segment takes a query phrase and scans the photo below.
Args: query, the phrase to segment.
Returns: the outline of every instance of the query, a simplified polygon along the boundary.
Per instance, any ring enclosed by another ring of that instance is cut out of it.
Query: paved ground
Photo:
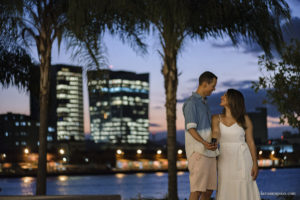
[[[48,195],[50,196],[0,196],[0,200],[121,200],[121,196],[119,195],[62,195],[52,196]]]

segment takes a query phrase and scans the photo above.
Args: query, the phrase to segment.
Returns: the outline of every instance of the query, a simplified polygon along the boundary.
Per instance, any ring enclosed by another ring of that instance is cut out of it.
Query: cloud
[[[231,88],[240,88],[251,87],[253,81],[251,80],[237,81],[233,80],[229,80],[229,81],[222,82],[221,85],[221,86]]]
[[[177,99],[177,103],[184,103],[188,97],[183,97],[185,98]]]
[[[149,123],[149,126],[152,127],[161,127],[161,125],[159,124],[153,123]]]
[[[211,43],[212,47],[219,48],[241,48],[243,53],[247,54],[249,53],[257,55],[260,55],[263,51],[260,46],[256,43],[247,43],[243,41],[240,41],[236,46],[230,41],[226,41],[226,42],[221,44],[217,43]]]
[[[292,40],[290,39],[296,39],[300,40],[300,18],[298,17],[293,17],[290,22],[283,25],[282,24],[283,37],[285,42],[288,43]],[[243,53],[248,54],[253,54],[256,56],[257,56],[263,53],[263,51],[261,47],[256,43],[248,43],[241,41],[240,42],[238,46],[239,47],[243,49]],[[212,43],[212,47],[219,48],[230,48],[234,47],[233,43],[230,41],[226,41],[226,42],[222,44]],[[300,4],[300,0],[299,0],[296,2]],[[276,54],[276,53],[273,49],[273,53]]]
[[[212,47],[219,48],[224,48],[233,47],[234,46],[232,42],[233,41],[226,41],[226,42],[222,44],[216,43],[212,43],[212,45],[211,43]]]
[[[185,82],[192,83],[198,82],[198,78],[192,78],[188,80]]]
[[[161,106],[154,106],[153,109],[159,110],[164,108]]]

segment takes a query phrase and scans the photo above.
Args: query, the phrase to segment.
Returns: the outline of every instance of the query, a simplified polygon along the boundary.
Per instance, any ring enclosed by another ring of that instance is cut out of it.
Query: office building
[[[48,134],[47,141],[72,140],[84,140],[83,109],[83,100],[82,77],[82,67],[63,65],[54,65],[50,67],[50,91],[49,95],[48,118]],[[38,92],[31,92],[30,97],[30,109],[32,118],[39,121],[39,103],[38,96]]]
[[[37,151],[38,143],[38,137],[39,123],[33,120],[27,115],[11,113],[4,114],[0,114],[0,152],[3,153],[11,152],[22,151],[27,148],[31,151]]]
[[[149,138],[149,121],[148,117],[149,93],[149,73],[137,74],[132,72],[120,71],[100,70],[98,71],[88,71],[88,82],[89,104],[91,131],[92,139],[97,143],[126,144],[146,144]]]
[[[267,119],[267,109],[262,107],[258,108],[256,108],[256,112],[251,112],[247,113],[251,120],[253,125],[253,136],[256,144],[263,144],[267,142],[268,138]]]

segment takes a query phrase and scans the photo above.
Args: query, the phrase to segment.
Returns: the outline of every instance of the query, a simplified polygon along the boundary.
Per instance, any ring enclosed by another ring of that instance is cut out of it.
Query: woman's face
[[[222,96],[221,97],[221,101],[220,106],[223,106],[224,107],[228,105],[227,93],[226,95],[226,93]]]

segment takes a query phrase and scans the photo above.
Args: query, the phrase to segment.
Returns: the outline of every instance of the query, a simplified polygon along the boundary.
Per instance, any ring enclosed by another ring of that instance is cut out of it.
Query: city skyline
[[[264,53],[254,45],[250,46],[242,44],[237,48],[232,46],[227,38],[219,39],[208,38],[203,41],[196,41],[186,40],[183,48],[178,58],[178,70],[180,74],[177,96],[178,99],[183,99],[190,95],[196,88],[198,76],[203,72],[207,70],[214,72],[218,77],[218,84],[215,93],[216,95],[230,87],[238,89],[246,87],[243,83],[257,80],[260,75],[257,56]],[[121,70],[130,71],[138,73],[150,73],[150,99],[149,110],[150,132],[153,133],[166,131],[165,109],[164,108],[165,99],[163,83],[163,76],[161,70],[162,61],[157,51],[160,47],[158,37],[154,34],[147,37],[146,42],[148,45],[148,54],[141,55],[130,48],[128,44],[124,44],[116,37],[105,34],[103,40],[107,49],[108,67],[113,70]],[[9,112],[25,114],[29,114],[29,99],[28,94],[20,93],[15,89],[11,87],[8,89],[1,89],[0,92],[0,113],[5,113]],[[66,48],[63,43],[59,56],[56,42],[52,51],[52,64],[83,65],[70,58],[70,52],[66,53]],[[292,0],[288,2],[291,8],[292,12],[293,31],[291,35],[300,36],[300,1]],[[84,132],[89,134],[90,130],[86,77],[83,84],[84,90]],[[177,103],[177,129],[182,131],[184,123],[181,109],[182,102]],[[278,119],[274,116],[268,114],[268,128],[278,126]],[[37,60],[37,55],[34,46],[31,51],[34,59]],[[236,83],[232,85],[224,83]],[[214,106],[218,106],[215,102]]]

